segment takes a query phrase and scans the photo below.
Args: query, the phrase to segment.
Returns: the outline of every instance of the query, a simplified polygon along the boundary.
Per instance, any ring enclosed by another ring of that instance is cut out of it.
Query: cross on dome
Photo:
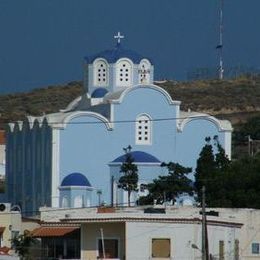
[[[113,37],[116,39],[117,39],[117,44],[120,44],[121,39],[125,38],[124,37],[124,36],[120,34],[122,33],[118,32],[118,34]]]

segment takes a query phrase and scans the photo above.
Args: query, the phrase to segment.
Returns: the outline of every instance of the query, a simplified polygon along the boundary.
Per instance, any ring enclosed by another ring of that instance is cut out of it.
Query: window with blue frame
[[[252,243],[252,254],[259,254],[260,252],[260,248],[259,243]]]

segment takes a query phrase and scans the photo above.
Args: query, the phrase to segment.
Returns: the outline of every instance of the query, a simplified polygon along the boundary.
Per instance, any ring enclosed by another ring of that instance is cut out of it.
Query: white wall
[[[190,259],[188,260],[197,259],[201,256],[200,250],[192,248],[192,244],[196,244],[198,248],[201,248],[201,224],[175,223],[164,223],[134,222],[128,222],[126,226],[126,253],[127,259],[132,259],[141,260],[150,259],[152,250],[152,238],[165,238],[171,240],[171,259]],[[238,236],[238,232],[233,228],[228,227],[208,226],[209,246],[209,252],[218,257],[219,249],[219,240],[224,240],[226,256],[226,259],[232,259],[234,251],[233,248],[235,238]]]

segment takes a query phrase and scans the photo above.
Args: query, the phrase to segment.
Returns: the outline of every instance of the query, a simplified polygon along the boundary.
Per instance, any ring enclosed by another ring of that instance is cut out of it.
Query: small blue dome
[[[85,57],[86,62],[89,63],[93,63],[94,60],[98,58],[104,58],[109,63],[115,63],[121,58],[129,58],[132,62],[136,64],[140,63],[141,60],[145,58],[144,56],[139,54],[134,51],[122,48],[121,44],[117,44],[115,48],[111,50],[106,50],[98,53],[92,56]],[[150,62],[152,61],[149,58]]]
[[[72,173],[70,174],[64,178],[61,184],[61,186],[86,186],[91,187],[91,185],[89,181],[83,174],[79,173]]]
[[[94,98],[101,98],[105,96],[108,92],[108,90],[104,88],[100,88],[96,89],[92,94],[91,97]]]
[[[132,157],[135,163],[161,163],[157,158],[152,155],[145,152],[139,151],[132,151],[134,152],[130,152],[130,154]],[[117,158],[112,162],[114,163],[121,163],[125,162],[126,158],[126,156],[125,154]]]

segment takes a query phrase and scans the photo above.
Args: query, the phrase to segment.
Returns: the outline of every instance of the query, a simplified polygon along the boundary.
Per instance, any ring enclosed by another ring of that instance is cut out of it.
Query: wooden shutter
[[[170,256],[171,247],[170,244],[170,239],[166,239],[161,238],[157,239],[152,239],[152,257],[165,258],[169,258]]]

